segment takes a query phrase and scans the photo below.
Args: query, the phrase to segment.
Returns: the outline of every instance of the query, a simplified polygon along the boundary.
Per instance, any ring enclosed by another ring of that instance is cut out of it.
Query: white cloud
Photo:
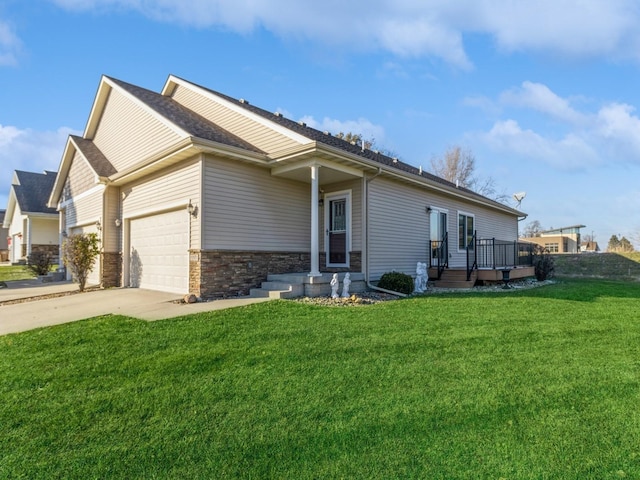
[[[562,98],[550,90],[546,85],[525,81],[520,88],[515,88],[502,93],[500,96],[500,102],[504,104],[532,109],[549,115],[559,120],[574,124],[581,124],[587,121],[587,117],[583,114],[571,107],[569,99]]]
[[[34,172],[53,171],[57,170],[61,159],[65,143],[69,134],[81,134],[63,126],[55,131],[36,131],[29,129],[19,129],[13,126],[6,126],[0,125],[0,163],[3,167],[0,171],[0,184],[6,190],[0,191],[0,208],[5,208],[14,170],[20,170]]]
[[[321,121],[317,121],[311,116],[304,116],[299,120],[314,128],[323,131],[327,131],[332,134],[335,135],[341,132],[359,134],[366,140],[374,140],[378,144],[385,139],[384,127],[374,124],[367,119],[361,118],[354,120],[343,121],[326,117]]]
[[[280,37],[305,39],[327,45],[338,45],[353,51],[383,50],[402,57],[434,57],[463,70],[473,67],[464,46],[464,35],[488,35],[503,52],[534,51],[550,55],[575,58],[601,57],[607,59],[633,58],[640,61],[640,9],[635,0],[610,0],[606,2],[575,0],[541,0],[534,2],[514,2],[510,0],[375,0],[327,0],[323,2],[312,0],[237,0],[232,2],[219,0],[49,0],[66,9],[99,11],[123,9],[135,10],[152,19],[202,28],[213,27],[244,33],[263,28]]]
[[[514,120],[510,120],[496,122],[489,132],[479,135],[477,137],[494,150],[505,154],[538,162],[543,162],[559,170],[578,170],[599,163],[599,156],[595,149],[578,134],[570,133],[558,140],[547,138],[530,129],[524,129]]]
[[[597,115],[597,123],[596,132],[609,142],[619,146],[619,151],[632,156],[640,163],[640,118],[634,114],[635,108],[629,105],[613,103],[600,109]]]
[[[0,20],[0,66],[12,66],[17,64],[17,55],[21,48],[21,42],[12,29],[7,23]]]
[[[542,161],[559,170],[570,170],[583,169],[596,165],[628,164],[640,166],[640,120],[633,105],[610,103],[592,111],[573,108],[570,100],[559,96],[545,85],[531,82],[524,82],[521,87],[508,90],[499,95],[497,103],[487,99],[467,99],[463,104],[474,107],[483,107],[496,103],[506,110],[510,107],[529,110],[551,118],[554,122],[550,128],[544,118],[541,120],[524,116],[535,128],[522,128],[519,123],[512,119],[496,121],[488,132],[470,135],[494,150],[506,154]]]

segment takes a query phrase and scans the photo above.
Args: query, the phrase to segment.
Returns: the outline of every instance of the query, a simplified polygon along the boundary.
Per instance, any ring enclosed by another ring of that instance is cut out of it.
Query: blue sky
[[[640,67],[640,5],[634,0],[540,0],[532,3],[503,0],[325,0],[234,0],[1,0],[0,11],[0,209],[6,205],[13,170],[57,170],[67,134],[83,131],[102,73],[158,92],[170,73],[287,116],[324,130],[358,132],[410,163],[428,170],[432,159],[456,144],[475,154],[477,176],[494,180],[499,193],[528,192],[519,209],[529,214],[522,226],[536,219],[547,229],[583,223],[603,248],[613,233],[640,241]]]

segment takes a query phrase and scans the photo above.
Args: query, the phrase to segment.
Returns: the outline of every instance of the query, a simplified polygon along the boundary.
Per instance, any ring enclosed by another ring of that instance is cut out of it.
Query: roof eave
[[[101,177],[101,183],[107,183],[115,185],[121,185],[154,171],[160,167],[168,166],[178,162],[183,159],[202,153],[211,153],[249,162],[266,165],[268,160],[266,155],[245,150],[241,148],[215,142],[208,140],[195,137],[188,137],[175,144],[169,148],[157,154],[156,154],[128,169],[117,173],[107,178]]]
[[[454,187],[441,184],[430,179],[397,169],[391,166],[371,160],[335,147],[318,142],[310,143],[278,152],[270,157],[272,165],[314,154],[322,153],[355,163],[372,171],[380,170],[385,174],[421,186],[426,186],[438,192],[509,214],[518,217],[526,216],[525,213],[494,201],[473,195]]]
[[[56,208],[64,186],[64,182],[68,174],[73,156],[77,148],[71,137],[69,136],[66,143],[56,177],[47,205],[50,208]]]

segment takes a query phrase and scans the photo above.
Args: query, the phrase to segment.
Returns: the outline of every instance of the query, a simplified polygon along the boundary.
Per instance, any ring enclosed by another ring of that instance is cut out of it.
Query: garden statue
[[[350,273],[346,272],[343,282],[342,298],[349,298],[350,294],[349,293],[349,287],[351,282],[350,277]]]
[[[338,293],[339,285],[338,274],[334,272],[332,279],[330,283],[331,287],[331,298],[338,298]]]
[[[416,276],[414,286],[414,293],[424,293],[427,288],[428,275],[427,268],[427,263],[417,262],[416,271]]]

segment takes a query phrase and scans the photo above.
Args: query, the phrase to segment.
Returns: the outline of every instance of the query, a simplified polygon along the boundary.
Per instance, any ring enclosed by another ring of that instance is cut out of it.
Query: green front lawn
[[[22,280],[35,278],[35,274],[26,266],[22,266],[18,265],[16,266],[2,265],[0,268],[0,281],[4,282],[9,281]]]
[[[589,280],[565,280],[557,284],[526,291],[436,295],[350,308],[316,307],[289,301],[269,302],[248,307],[152,323],[115,316],[0,337],[0,478],[248,478],[313,479],[317,478],[534,479],[595,479],[640,478],[640,284]]]

